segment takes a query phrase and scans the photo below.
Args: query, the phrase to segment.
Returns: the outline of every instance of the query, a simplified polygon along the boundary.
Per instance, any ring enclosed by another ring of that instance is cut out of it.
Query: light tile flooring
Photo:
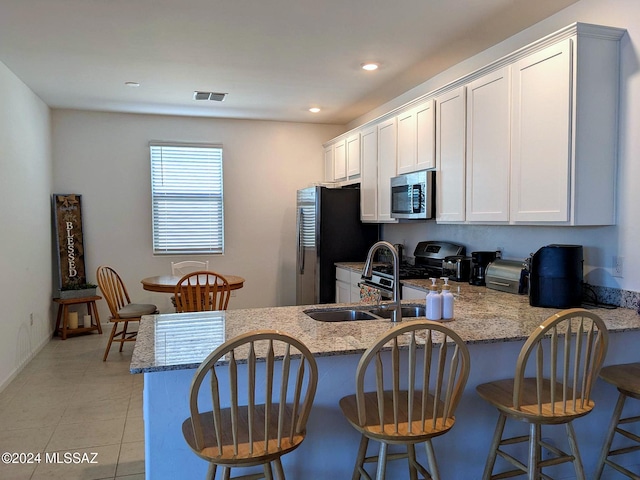
[[[0,452],[40,453],[40,463],[18,465],[0,463],[0,480],[56,479],[75,480],[120,479],[144,480],[144,443],[142,409],[143,375],[131,375],[128,370],[134,343],[126,344],[122,353],[117,352],[119,345],[113,345],[107,362],[101,362],[110,330],[110,326],[105,326],[103,335],[93,334],[71,337],[64,341],[55,336],[0,394]]]

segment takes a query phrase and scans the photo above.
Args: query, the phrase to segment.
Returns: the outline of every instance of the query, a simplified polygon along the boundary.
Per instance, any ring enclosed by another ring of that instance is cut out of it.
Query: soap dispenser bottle
[[[442,287],[442,291],[441,295],[442,299],[442,320],[452,320],[454,317],[454,297],[450,290],[450,285],[448,285],[448,278],[444,277],[444,284]]]
[[[431,277],[432,284],[429,288],[429,291],[426,297],[426,318],[429,320],[441,320],[442,316],[442,299],[441,294],[437,292],[436,279]]]

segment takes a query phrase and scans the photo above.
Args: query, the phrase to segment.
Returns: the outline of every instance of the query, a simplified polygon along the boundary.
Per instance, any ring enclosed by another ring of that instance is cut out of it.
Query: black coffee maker
[[[470,285],[485,286],[485,274],[487,265],[496,259],[496,251],[478,251],[471,253],[471,271],[469,279]]]
[[[530,259],[529,274],[529,298],[531,306],[562,308],[577,307],[581,305],[582,299],[583,269],[583,247],[579,245],[570,245],[552,244],[540,248]]]

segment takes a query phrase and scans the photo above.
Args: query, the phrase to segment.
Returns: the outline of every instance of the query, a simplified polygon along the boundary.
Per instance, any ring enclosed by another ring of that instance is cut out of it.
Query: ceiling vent
[[[211,92],[195,91],[193,96],[194,100],[204,100],[219,101],[219,102],[224,100],[227,94],[225,93]]]

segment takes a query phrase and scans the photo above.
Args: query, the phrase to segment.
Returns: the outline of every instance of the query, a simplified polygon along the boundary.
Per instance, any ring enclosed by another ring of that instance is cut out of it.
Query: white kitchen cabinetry
[[[325,147],[324,161],[325,163],[325,181],[330,182],[339,182],[343,184],[352,183],[360,178],[361,168],[360,143],[360,133],[356,133],[346,137],[340,138],[329,145]]]
[[[361,220],[364,222],[370,222],[375,223],[378,219],[377,209],[378,195],[378,127],[375,125],[365,129],[361,133],[361,157],[362,161],[361,184]]]
[[[436,99],[436,163],[437,167],[436,180],[436,212],[436,219],[439,223],[452,222],[463,222],[465,218],[465,190],[464,186],[465,172],[465,87],[461,86],[445,93]]]
[[[544,222],[548,221],[565,222],[569,221],[570,158],[572,73],[571,68],[571,38],[520,60],[513,67],[513,98],[514,116],[512,165],[513,169],[513,221]]]
[[[402,300],[417,300],[426,301],[426,297],[427,293],[423,290],[411,287],[406,286],[402,286]]]
[[[361,272],[355,271],[351,269],[342,267],[336,267],[336,303],[356,303],[360,302],[360,288],[359,283],[361,279]]]
[[[466,137],[466,220],[470,222],[489,223],[509,222],[510,172],[510,87],[509,67],[504,67],[467,84]]]
[[[398,221],[391,218],[390,211],[391,194],[390,185],[390,178],[396,175],[396,122],[394,118],[372,126],[361,131],[360,153],[362,162],[361,183],[361,218],[362,222],[381,223],[393,223]]]
[[[346,143],[346,139],[343,138],[334,144],[334,180],[338,182],[343,181],[347,179],[347,158]]]
[[[430,99],[422,104],[398,115],[397,120],[397,126],[398,130],[397,137],[398,148],[397,155],[397,170],[398,174],[414,172],[420,170],[435,168],[435,112],[434,101]]]
[[[396,110],[361,132],[362,188],[362,220],[373,222],[391,222],[389,179],[399,173],[428,168],[429,137],[431,112],[435,107],[436,219],[438,223],[510,224],[569,226],[615,224],[616,164],[618,142],[619,62],[619,41],[625,33],[623,29],[576,23],[526,46],[415,100],[419,106]]]
[[[334,148],[333,144],[325,147],[324,152],[324,182],[335,182],[334,169]]]
[[[390,179],[396,175],[397,142],[396,119],[392,118],[378,124],[378,198],[377,202],[378,212],[378,222],[397,222],[396,219],[391,218],[391,194]]]
[[[350,303],[351,293],[350,274],[350,270],[345,268],[336,267],[336,303]]]
[[[347,177],[351,179],[361,174],[361,166],[360,143],[360,132],[347,137],[346,142],[346,157]]]
[[[362,276],[362,271],[355,271],[351,270],[350,274],[351,278],[350,287],[351,285],[351,294],[350,298],[352,303],[358,303],[361,301],[360,292],[360,283]]]
[[[578,24],[578,34],[547,47],[516,62],[512,68],[513,105],[511,219],[512,223],[536,223],[568,225],[609,225],[615,223],[615,192],[619,73],[618,42],[622,32],[618,30]]]

